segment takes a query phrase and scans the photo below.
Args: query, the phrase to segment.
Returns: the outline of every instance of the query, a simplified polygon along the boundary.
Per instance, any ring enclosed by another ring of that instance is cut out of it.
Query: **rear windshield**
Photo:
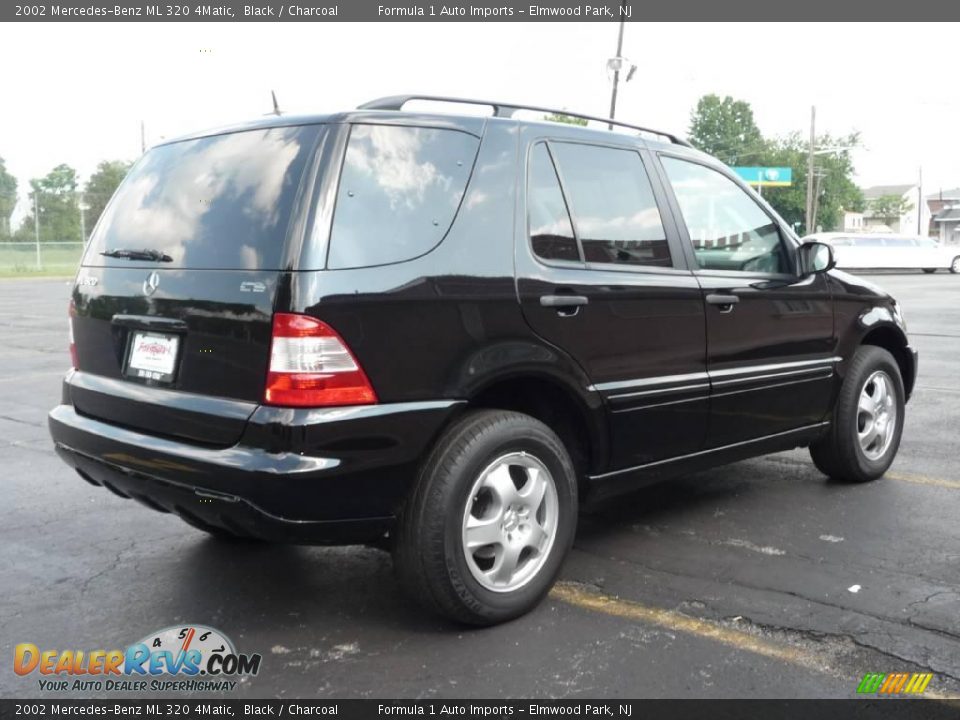
[[[286,235],[301,178],[322,126],[316,125],[245,131],[174,143],[153,148],[130,171],[99,222],[84,258],[83,265],[130,267],[144,262],[100,255],[106,250],[154,250],[167,254],[172,260],[154,266],[205,269],[281,269]]]

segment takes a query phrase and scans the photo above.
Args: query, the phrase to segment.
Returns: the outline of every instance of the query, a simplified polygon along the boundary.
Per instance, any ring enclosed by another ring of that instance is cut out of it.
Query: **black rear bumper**
[[[87,417],[65,402],[49,412],[49,427],[58,454],[86,480],[160,511],[175,513],[193,525],[276,541],[310,544],[334,544],[376,541],[392,528],[395,514],[414,477],[420,458],[460,404],[456,400],[313,410],[261,407],[252,415],[238,444],[225,448],[205,447],[170,438],[159,437]],[[64,395],[69,399],[69,378]]]

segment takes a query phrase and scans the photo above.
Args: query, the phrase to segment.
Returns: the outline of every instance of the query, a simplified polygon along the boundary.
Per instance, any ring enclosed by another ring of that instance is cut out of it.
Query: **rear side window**
[[[574,226],[587,262],[670,267],[671,259],[663,224],[644,165],[636,151],[570,143],[551,143],[551,149],[558,164],[563,184],[573,217]]]
[[[283,261],[286,235],[303,172],[323,126],[318,125],[245,131],[173,143],[153,148],[138,162],[121,185],[98,224],[82,263],[89,266],[136,266],[136,261],[101,256],[103,250],[157,250],[172,258],[161,267],[209,269],[279,269]]]
[[[546,145],[540,142],[533,148],[530,163],[527,200],[529,223],[529,232],[534,253],[541,258],[549,260],[580,261],[580,256],[570,219],[553,163]]]
[[[327,268],[336,269],[381,265],[412,259],[429,251],[441,241],[451,226],[464,194],[479,144],[475,136],[456,130],[359,124],[352,127],[340,178],[330,239]]]

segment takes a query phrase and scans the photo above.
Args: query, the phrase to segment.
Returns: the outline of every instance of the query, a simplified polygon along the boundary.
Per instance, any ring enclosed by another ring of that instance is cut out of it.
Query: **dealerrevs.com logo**
[[[170,626],[152,634],[122,650],[118,649],[108,650],[41,649],[33,643],[21,643],[15,646],[14,671],[21,676],[39,675],[38,683],[40,691],[133,691],[230,691],[236,688],[239,677],[256,675],[260,670],[261,654],[239,654],[230,639],[216,629],[201,625]]]

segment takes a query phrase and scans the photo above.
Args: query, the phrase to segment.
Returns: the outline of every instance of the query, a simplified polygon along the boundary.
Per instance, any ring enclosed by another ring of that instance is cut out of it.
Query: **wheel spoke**
[[[550,537],[548,532],[534,519],[531,524],[530,534],[528,540],[528,546],[535,548],[538,552],[542,551],[543,547]]]
[[[866,450],[873,444],[874,440],[878,437],[879,433],[876,423],[870,422],[863,432],[859,433],[859,437],[862,449]]]
[[[504,584],[508,583],[516,572],[522,547],[512,544],[505,544],[501,546],[501,551],[497,555],[494,565],[488,573],[495,584]]]
[[[474,549],[502,542],[502,535],[500,527],[501,516],[498,514],[491,518],[479,519],[472,516],[468,519],[466,530],[466,545],[468,549]]]
[[[519,494],[523,502],[530,508],[531,514],[535,514],[539,508],[547,491],[547,481],[543,474],[539,469],[533,468],[527,468],[528,481]]]
[[[518,497],[517,491],[509,472],[509,466],[504,464],[497,467],[489,473],[484,480],[483,485],[491,490],[497,497],[501,506],[504,507],[516,501]]]
[[[885,376],[881,375],[877,375],[874,380],[874,399],[877,406],[882,406],[887,398],[888,392]]]
[[[860,411],[865,413],[872,418],[875,414],[876,410],[876,403],[872,397],[865,391],[861,394],[858,407]]]

